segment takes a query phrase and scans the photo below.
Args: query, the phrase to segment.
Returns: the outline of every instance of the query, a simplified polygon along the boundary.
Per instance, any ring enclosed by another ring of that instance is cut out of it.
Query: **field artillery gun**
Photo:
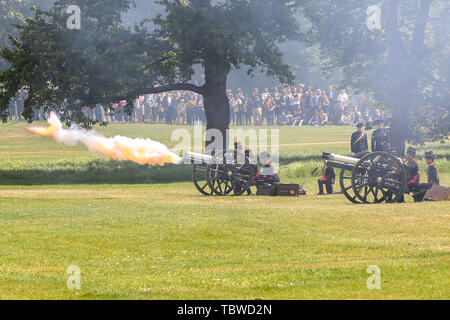
[[[250,161],[249,156],[232,150],[223,152],[215,156],[191,152],[187,152],[183,157],[183,162],[192,164],[192,180],[195,186],[200,193],[207,196],[216,195],[222,196],[231,195],[237,196],[241,195],[247,191],[253,183],[255,173],[255,164]]]
[[[341,190],[348,200],[354,203],[393,203],[398,201],[404,194],[407,190],[407,177],[406,170],[401,159],[387,152],[379,152],[367,153],[358,153],[353,157],[344,156],[331,153],[324,153],[327,165],[334,168],[341,169],[339,180]]]
[[[301,185],[290,183],[281,183],[277,182],[272,185],[260,182],[256,179],[258,171],[258,166],[256,160],[246,150],[245,154],[239,152],[230,150],[222,153],[218,156],[214,156],[191,152],[186,152],[183,158],[183,163],[188,163],[192,165],[192,180],[197,190],[202,194],[208,196],[214,195],[225,196],[231,195],[238,196],[243,194],[249,190],[252,185],[257,185],[258,190],[257,195],[276,196],[292,196],[307,195],[303,187],[311,176],[319,169],[317,168],[311,172]],[[267,188],[266,192],[259,192],[266,186]]]

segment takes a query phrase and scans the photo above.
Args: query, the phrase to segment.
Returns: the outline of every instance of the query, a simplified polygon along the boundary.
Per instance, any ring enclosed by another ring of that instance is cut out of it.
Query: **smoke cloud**
[[[69,129],[63,129],[62,124],[56,114],[52,112],[48,119],[49,127],[32,127],[27,130],[44,137],[52,137],[56,142],[75,147],[78,143],[82,143],[91,152],[106,156],[116,160],[123,161],[129,160],[139,164],[160,165],[164,165],[169,163],[176,164],[181,163],[182,159],[168,149],[168,147],[161,143],[150,139],[142,139],[138,138],[134,139],[128,137],[118,136],[107,138],[94,131],[87,131],[74,126]]]

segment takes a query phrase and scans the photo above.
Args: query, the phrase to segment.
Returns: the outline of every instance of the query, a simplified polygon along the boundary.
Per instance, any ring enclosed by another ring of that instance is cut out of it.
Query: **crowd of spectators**
[[[354,125],[360,122],[372,122],[384,118],[384,113],[378,109],[370,106],[370,100],[363,94],[348,94],[344,88],[338,91],[331,86],[327,89],[314,89],[301,85],[282,88],[275,87],[271,89],[267,88],[263,90],[256,88],[252,92],[246,93],[240,89],[227,91],[230,108],[230,124],[237,126],[256,126],[260,125],[299,126],[307,125],[318,126],[324,126],[328,124],[341,125]],[[131,115],[128,114],[125,101],[106,107],[98,104],[94,109],[84,108],[85,115],[93,120],[117,123],[150,123],[183,124],[206,123],[203,96],[190,92],[176,91],[167,93],[144,95],[135,100]],[[22,120],[23,103],[27,96],[26,90],[21,90],[11,102],[9,108],[9,120]],[[42,109],[34,111],[34,120],[41,120],[45,118]]]
[[[304,125],[323,126],[331,123],[337,125],[352,125],[362,122],[372,122],[384,118],[384,113],[378,109],[369,106],[370,102],[364,94],[349,95],[345,89],[337,91],[331,86],[327,90],[319,89],[313,90],[311,86],[306,88],[302,83],[297,86],[281,88],[275,87],[271,90],[265,88],[262,92],[256,87],[252,93],[246,95],[240,88],[234,93],[228,89],[228,95],[230,102],[231,124],[238,126],[245,125],[259,125],[300,126]]]

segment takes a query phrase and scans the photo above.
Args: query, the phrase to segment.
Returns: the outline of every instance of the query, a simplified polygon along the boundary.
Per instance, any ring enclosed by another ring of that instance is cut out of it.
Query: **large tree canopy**
[[[29,14],[29,9],[31,5],[31,1],[4,0],[0,0],[0,47],[2,47],[8,43],[8,39],[9,35],[15,33],[15,25],[23,21],[26,15]],[[0,58],[0,69],[6,67],[5,61]]]
[[[33,6],[47,7],[53,0],[0,0],[0,48],[8,44],[8,39],[9,35],[16,35],[17,31],[15,25],[23,23],[26,17],[30,16],[31,12],[30,8]],[[4,60],[0,59],[0,69],[4,69],[7,65]]]
[[[31,119],[33,106],[43,106],[47,108],[66,107],[68,119],[89,126],[94,124],[81,113],[83,106],[92,106],[98,103],[108,104],[122,100],[131,101],[141,94],[177,90],[191,90],[204,96],[208,127],[225,131],[229,122],[229,108],[225,91],[230,71],[245,68],[251,75],[258,69],[284,83],[292,83],[293,75],[280,49],[289,40],[302,40],[310,51],[318,42],[326,71],[342,70],[345,77],[342,85],[372,92],[377,102],[393,111],[391,135],[399,154],[403,153],[405,140],[422,142],[428,139],[445,138],[448,134],[449,85],[450,73],[449,4],[444,0],[394,0],[381,2],[381,29],[368,30],[366,9],[374,2],[367,0],[231,0],[223,1],[201,0],[180,1],[176,0],[156,0],[165,12],[149,22],[144,21],[131,30],[123,26],[121,19],[135,3],[131,0],[109,0],[100,2],[85,0],[58,0],[49,11],[36,10],[34,17],[25,20],[18,36],[11,40],[11,47],[3,49],[0,55],[10,63],[10,68],[0,74],[0,107],[2,118],[6,120],[6,108],[10,99],[21,86],[28,86],[30,96],[25,105],[25,118]],[[66,7],[75,3],[81,8],[82,30],[69,30],[66,26]],[[306,37],[299,32],[297,8],[301,8],[301,15],[312,27]],[[190,84],[195,69],[199,67],[206,76],[204,85]]]
[[[439,121],[436,117],[423,119],[430,112],[418,112],[433,106],[442,114],[444,119],[448,119],[450,68],[450,6],[447,0],[386,0],[381,2],[381,28],[370,30],[367,26],[368,16],[366,12],[369,6],[375,3],[370,0],[348,0],[344,1],[324,0],[313,0],[303,3],[303,13],[314,25],[310,33],[311,41],[320,42],[327,69],[342,68],[345,78],[343,84],[360,90],[372,91],[378,102],[390,108],[393,114],[391,137],[398,153],[403,155],[405,139],[417,142],[421,132],[428,131],[428,138],[441,138],[448,135],[448,125],[434,125],[434,129],[417,128],[416,125]]]
[[[209,0],[193,0],[187,1],[157,0],[156,2],[164,7],[165,13],[154,18],[150,29],[144,22],[130,30],[121,26],[121,17],[134,3],[130,0],[110,0],[101,2],[86,0],[60,0],[48,11],[36,10],[34,18],[26,19],[18,37],[12,40],[12,49],[4,48],[0,55],[12,65],[9,69],[0,74],[1,91],[0,102],[2,117],[6,118],[5,110],[10,99],[21,86],[29,87],[29,97],[25,104],[25,118],[32,119],[32,106],[44,106],[49,109],[63,106],[72,112],[66,115],[72,120],[89,126],[93,123],[81,113],[83,106],[93,106],[97,103],[109,104],[121,100],[131,101],[141,94],[178,90],[189,90],[204,95],[208,128],[215,128],[225,132],[229,123],[229,108],[226,93],[227,78],[231,70],[247,65],[249,74],[259,69],[285,83],[292,82],[293,76],[279,48],[279,44],[299,37],[297,21],[294,17],[295,9],[289,0],[232,0],[217,2]],[[66,7],[74,3],[81,8],[81,30],[69,30],[66,26]],[[189,83],[194,73],[194,66],[200,66],[204,69],[205,83],[200,86]]]

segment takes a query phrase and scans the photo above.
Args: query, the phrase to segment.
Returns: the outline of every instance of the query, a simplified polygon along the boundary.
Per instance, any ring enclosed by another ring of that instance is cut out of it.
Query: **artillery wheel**
[[[207,167],[204,165],[193,165],[192,174],[192,180],[197,190],[202,194],[206,196],[209,196],[214,194],[210,187],[209,186],[207,176]]]
[[[354,191],[352,185],[352,170],[342,169],[341,168],[339,181],[341,190],[347,199],[353,203],[357,204],[361,204],[362,202],[358,199],[357,195]],[[361,152],[356,154],[352,157],[360,159],[364,156],[370,153],[368,152]]]
[[[356,195],[359,201],[366,203],[378,203],[385,202],[390,203],[397,202],[404,193],[406,186],[406,171],[400,159],[389,153],[383,152],[374,152],[362,157],[355,167],[352,172],[352,185],[353,191]]]
[[[226,151],[220,157],[216,157],[215,161],[208,165],[206,170],[207,181],[210,189],[217,195],[223,196],[230,195],[238,196],[241,195],[249,189],[253,181],[253,168],[250,164],[249,158],[240,153],[236,153],[235,151]]]

